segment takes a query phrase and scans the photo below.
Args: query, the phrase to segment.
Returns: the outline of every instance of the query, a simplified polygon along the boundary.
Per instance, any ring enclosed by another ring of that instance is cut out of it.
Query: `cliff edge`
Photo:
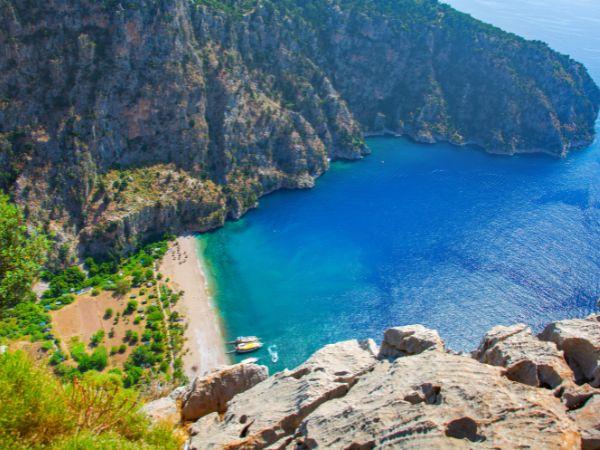
[[[190,429],[189,449],[280,449],[463,448],[490,448],[600,449],[600,316],[551,323],[537,336],[525,325],[495,327],[484,336],[478,349],[470,355],[447,351],[438,333],[417,324],[386,330],[380,349],[372,340],[343,342],[324,347],[297,368],[283,371],[265,379],[264,368],[251,363],[232,366],[195,380],[189,388],[177,390],[183,413],[178,420],[195,421]],[[148,411],[160,411],[165,399],[146,405]],[[171,414],[178,409],[176,401],[171,399]],[[218,393],[215,398],[206,399],[206,392]]]

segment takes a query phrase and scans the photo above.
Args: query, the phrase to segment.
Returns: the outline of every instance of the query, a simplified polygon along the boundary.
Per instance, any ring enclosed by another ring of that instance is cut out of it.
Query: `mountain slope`
[[[529,42],[477,21],[435,1],[417,0],[220,1],[212,0],[49,1],[1,0],[0,71],[0,187],[10,190],[34,222],[40,223],[83,252],[99,254],[133,248],[137,237],[167,230],[205,230],[221,225],[227,217],[239,217],[264,194],[280,188],[308,188],[328,167],[330,159],[358,159],[368,152],[362,138],[365,132],[402,134],[423,142],[448,141],[458,144],[474,143],[491,152],[508,153],[542,151],[561,156],[592,141],[600,93],[583,66],[537,42]]]

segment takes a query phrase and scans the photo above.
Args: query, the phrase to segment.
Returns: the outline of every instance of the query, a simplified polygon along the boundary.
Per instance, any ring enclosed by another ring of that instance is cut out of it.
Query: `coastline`
[[[176,291],[183,290],[184,294],[180,299],[174,309],[185,318],[187,325],[185,332],[186,343],[183,358],[183,366],[185,374],[190,380],[213,370],[218,367],[229,364],[230,360],[225,352],[225,341],[220,318],[210,294],[200,255],[198,254],[196,237],[192,234],[187,234],[178,237],[174,244],[170,246],[160,266],[160,271],[165,279],[169,279],[168,284]]]

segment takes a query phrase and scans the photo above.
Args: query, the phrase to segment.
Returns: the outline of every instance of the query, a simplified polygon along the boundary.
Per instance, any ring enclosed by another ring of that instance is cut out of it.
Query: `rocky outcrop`
[[[447,351],[438,333],[417,324],[386,330],[380,350],[373,341],[349,341],[326,346],[294,370],[285,370],[261,381],[227,401],[215,390],[220,405],[181,418],[186,419],[202,415],[190,428],[189,449],[274,449],[303,450],[321,448],[346,449],[397,448],[503,448],[600,449],[600,391],[589,384],[592,379],[578,377],[576,385],[574,371],[581,370],[580,362],[567,364],[568,354],[556,346],[572,349],[568,339],[580,339],[590,343],[600,330],[600,321],[594,316],[589,318],[553,323],[540,336],[555,339],[557,343],[539,339],[524,325],[495,327],[486,334],[479,347],[471,356]],[[209,391],[202,388],[207,382],[197,380],[186,390],[188,402],[195,391],[204,393],[193,399],[198,405],[216,404]],[[239,365],[225,370],[241,370]]]
[[[378,364],[373,371],[363,376],[345,397],[324,404],[298,426],[298,434],[295,438],[296,448],[462,448],[580,448],[580,437],[575,424],[571,422],[557,399],[541,390],[514,383],[502,376],[501,369],[479,363],[469,357],[452,355],[433,351]]]
[[[227,403],[235,396],[248,390],[268,377],[268,368],[251,363],[241,363],[235,365],[219,369],[204,376],[194,379],[189,389],[182,397],[182,419],[188,421],[197,419],[211,413],[225,413]]]
[[[127,2],[79,0],[3,0],[0,7],[0,119],[0,185],[25,207],[30,220],[81,246],[81,252],[96,254],[132,250],[138,237],[161,231],[194,231],[220,226],[226,218],[236,218],[256,205],[259,197],[280,188],[308,188],[329,166],[329,159],[358,159],[367,153],[362,132],[402,134],[423,142],[449,141],[459,145],[474,144],[496,153],[543,151],[557,156],[592,142],[600,93],[583,66],[537,42],[529,42],[484,24],[435,1],[382,2],[376,6],[364,0],[275,1],[133,0]],[[139,171],[163,172],[154,183]],[[144,202],[135,202],[127,195],[130,188]],[[174,184],[169,192],[164,181]]]
[[[554,343],[541,341],[533,334],[530,328],[522,324],[508,327],[498,326],[487,332],[475,354],[475,358],[483,363],[506,368],[506,375],[509,379],[533,386],[538,387],[555,388],[565,382],[572,383],[572,373],[564,358],[563,353],[559,351]]]
[[[372,368],[376,362],[377,349],[373,341],[348,341],[324,347],[303,364],[292,371],[284,371],[275,375],[235,398],[227,405],[227,413],[222,417],[215,413],[200,419],[192,428],[191,450],[203,450],[223,448],[236,449],[247,448],[258,449],[265,448],[293,435],[301,422],[323,404],[333,399],[345,396],[358,378]]]
[[[581,431],[582,437],[582,450],[596,450],[600,449],[600,394],[598,394],[589,399],[584,406],[577,410],[570,413],[572,418],[577,424]]]
[[[564,352],[567,362],[572,369],[579,384],[588,383],[594,387],[600,387],[600,316],[596,315],[583,320],[565,320],[556,322],[548,325],[540,335],[540,339],[555,343],[558,348]]]
[[[396,358],[402,356],[416,355],[428,350],[444,351],[445,346],[437,331],[428,329],[421,325],[410,325],[408,326],[391,328],[385,331],[383,341],[380,348],[379,358]]]

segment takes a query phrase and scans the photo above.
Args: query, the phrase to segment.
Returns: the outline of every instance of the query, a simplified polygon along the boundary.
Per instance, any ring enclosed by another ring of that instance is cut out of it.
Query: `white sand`
[[[188,324],[185,335],[186,339],[185,351],[183,356],[184,370],[191,381],[195,376],[201,375],[218,367],[230,363],[229,359],[225,352],[225,344],[221,324],[221,318],[213,303],[199,257],[196,250],[196,238],[192,235],[185,235],[177,239],[178,245],[172,245],[163,259],[160,270],[163,275],[163,279],[170,278],[169,286],[176,291],[183,290],[184,294],[174,309],[184,316]]]

